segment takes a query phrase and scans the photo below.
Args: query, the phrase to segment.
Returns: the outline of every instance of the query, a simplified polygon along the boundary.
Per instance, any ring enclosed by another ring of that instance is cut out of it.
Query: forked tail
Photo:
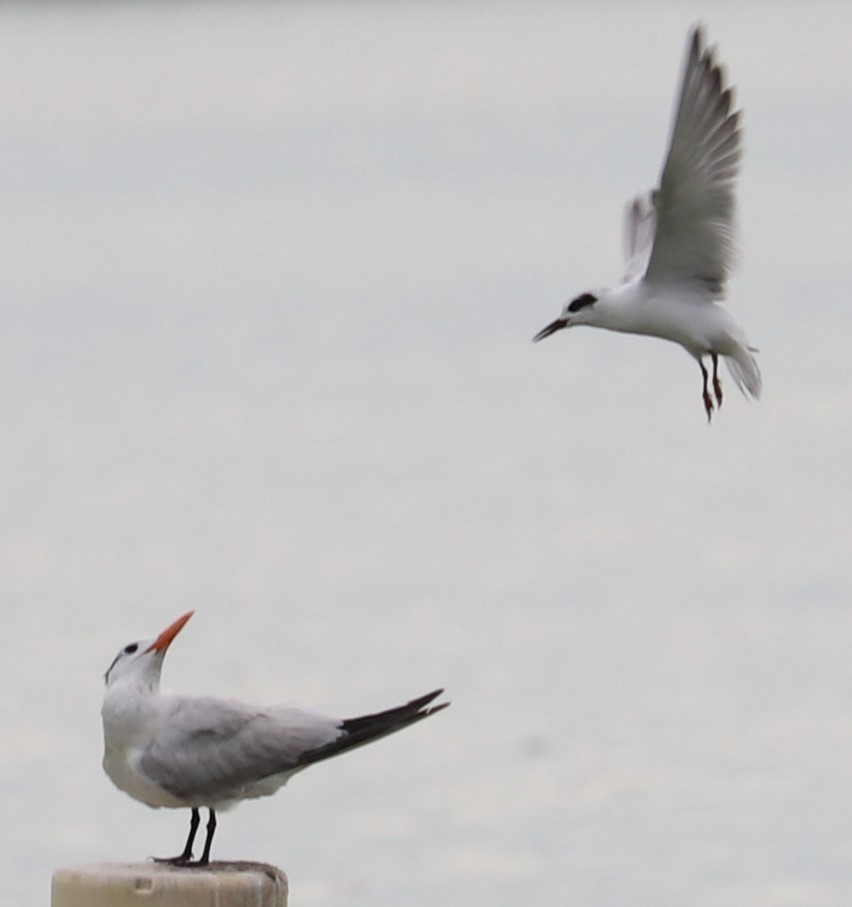
[[[737,385],[744,395],[757,399],[761,396],[762,384],[762,376],[756,359],[753,354],[756,350],[750,347],[741,346],[733,353],[724,357],[729,372]]]

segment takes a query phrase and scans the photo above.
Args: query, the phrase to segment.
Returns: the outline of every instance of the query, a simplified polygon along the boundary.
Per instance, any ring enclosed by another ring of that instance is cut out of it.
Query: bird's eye
[[[130,655],[135,653],[138,649],[138,643],[134,643],[126,646],[123,650],[125,654]]]

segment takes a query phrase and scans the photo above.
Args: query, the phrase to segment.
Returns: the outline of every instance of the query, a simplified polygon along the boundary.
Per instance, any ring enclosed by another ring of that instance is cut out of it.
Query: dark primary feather
[[[426,708],[433,700],[443,693],[443,689],[439,689],[398,707],[374,714],[345,720],[339,724],[343,734],[336,740],[320,748],[304,753],[299,760],[299,766],[311,764],[331,757],[340,753],[363,745],[393,733],[434,714],[446,708],[450,703],[442,703],[431,708]]]

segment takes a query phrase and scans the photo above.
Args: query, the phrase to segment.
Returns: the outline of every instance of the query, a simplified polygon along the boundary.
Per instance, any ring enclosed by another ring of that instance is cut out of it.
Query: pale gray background
[[[852,153],[852,10],[847,3],[327,3],[9,5],[0,9],[0,477],[0,584],[3,606],[0,874],[6,904],[45,905],[53,867],[174,852],[183,843],[187,814],[150,811],[114,790],[100,770],[100,677],[121,644],[156,633],[188,608],[198,609],[167,659],[165,682],[172,689],[295,702],[346,715],[387,706],[442,683],[455,705],[431,722],[300,776],[278,796],[222,817],[213,856],[273,860],[290,873],[295,907],[439,905],[562,907],[844,907],[852,902],[852,635],[849,497],[852,405],[848,202]],[[733,386],[713,427],[704,424],[698,367],[673,344],[583,330],[530,344],[568,296],[619,277],[622,204],[658,177],[687,29],[701,17],[720,46],[745,110],[746,161],[741,183],[743,262],[730,302],[761,356],[766,398],[750,405]]]

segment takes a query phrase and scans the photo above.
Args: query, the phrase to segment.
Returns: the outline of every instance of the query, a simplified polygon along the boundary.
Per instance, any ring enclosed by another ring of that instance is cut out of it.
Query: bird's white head
[[[548,325],[533,337],[533,341],[537,342],[564,328],[585,324],[595,324],[597,314],[595,305],[599,300],[599,294],[591,292],[585,292],[566,303],[563,308],[560,317]]]
[[[107,689],[116,684],[131,684],[156,689],[159,684],[160,674],[165,654],[173,640],[195,612],[189,611],[175,621],[154,639],[131,642],[121,649],[104,675]]]

